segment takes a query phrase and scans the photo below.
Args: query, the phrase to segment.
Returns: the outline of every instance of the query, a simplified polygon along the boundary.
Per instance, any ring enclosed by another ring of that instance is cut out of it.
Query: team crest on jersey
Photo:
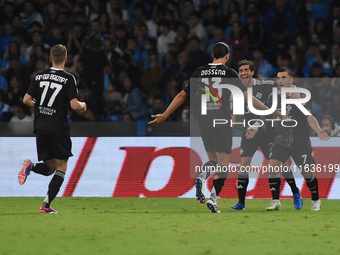
[[[262,93],[258,92],[256,94],[256,98],[261,99],[262,97]]]
[[[292,109],[292,106],[291,105],[287,105],[286,109],[289,113]]]

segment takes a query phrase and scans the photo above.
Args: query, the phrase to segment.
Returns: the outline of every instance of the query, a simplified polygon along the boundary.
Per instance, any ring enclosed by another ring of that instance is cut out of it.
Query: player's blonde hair
[[[67,50],[65,46],[60,44],[56,44],[58,45],[53,46],[50,51],[50,55],[53,63],[56,64],[62,64],[67,56]]]

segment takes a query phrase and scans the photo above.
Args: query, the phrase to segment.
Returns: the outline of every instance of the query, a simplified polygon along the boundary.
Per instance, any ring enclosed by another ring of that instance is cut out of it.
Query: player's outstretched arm
[[[183,89],[181,92],[177,94],[177,95],[170,104],[163,114],[152,115],[151,117],[155,118],[155,119],[147,123],[150,124],[154,124],[152,123],[159,124],[160,124],[164,122],[180,105],[182,105],[185,100],[188,96],[188,95]]]
[[[87,107],[85,102],[81,102],[76,98],[75,98],[70,101],[70,105],[72,109],[80,114],[82,114],[86,113]]]
[[[35,101],[32,97],[32,96],[26,93],[23,99],[23,103],[29,107],[32,108],[36,107],[35,106]]]
[[[323,141],[326,141],[330,139],[326,131],[326,128],[321,129],[318,122],[315,118],[314,116],[310,115],[307,118],[308,123],[311,128],[317,133],[319,138]]]

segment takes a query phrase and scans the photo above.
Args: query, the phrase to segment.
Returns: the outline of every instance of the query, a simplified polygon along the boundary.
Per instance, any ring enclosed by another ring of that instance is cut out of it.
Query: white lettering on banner
[[[86,148],[91,151],[88,161],[82,165],[83,169],[82,175],[76,181],[73,196],[94,197],[109,197],[116,194],[128,196],[137,194],[148,197],[152,196],[195,197],[195,191],[192,178],[183,169],[182,164],[186,164],[187,157],[182,154],[194,150],[194,156],[198,157],[202,163],[207,161],[201,138],[175,137],[124,137],[120,138],[108,137],[99,137],[95,143],[88,143],[89,138],[76,137],[72,139],[74,156],[69,159],[65,180],[58,196],[65,194],[66,188],[71,186],[72,175],[77,165],[82,163],[80,158]],[[33,173],[28,178],[26,183],[22,186],[17,184],[17,173],[21,167],[22,161],[26,158],[30,158],[33,162],[37,162],[34,137],[2,137],[0,151],[2,166],[0,173],[0,196],[6,197],[15,196],[38,196],[43,197],[46,192],[49,179],[43,176]],[[313,155],[317,163],[315,173],[318,174],[325,169],[338,169],[338,160],[328,155],[340,155],[340,138],[331,137],[330,141],[322,142],[317,138],[311,138],[314,149]],[[340,199],[340,175],[334,171],[333,176],[339,178],[324,178],[320,184],[320,193],[321,197],[333,199]],[[247,195],[251,198],[258,198],[268,193],[265,186],[267,179],[263,178],[257,178],[251,175],[249,187]],[[139,184],[138,189],[125,180],[125,176],[131,176],[131,166],[136,166],[135,172],[137,177],[134,181]],[[257,166],[264,165],[265,160],[261,152],[256,152],[252,162]],[[297,178],[297,186],[308,196],[308,190],[302,178]],[[233,140],[234,146],[232,156],[239,152],[240,138],[236,136]],[[286,184],[281,193],[281,197],[291,197],[289,188]],[[221,192],[221,197],[237,197],[237,189],[228,194]],[[210,178],[206,183],[206,196],[210,194]],[[232,166],[237,167],[241,163],[234,161],[240,156],[232,157]],[[237,177],[237,172],[232,172],[228,178],[228,182]],[[131,190],[130,194],[125,192]],[[168,165],[162,168],[164,164]]]

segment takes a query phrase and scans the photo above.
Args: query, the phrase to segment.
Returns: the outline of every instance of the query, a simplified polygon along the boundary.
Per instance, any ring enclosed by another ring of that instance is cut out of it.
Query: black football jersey
[[[197,119],[199,124],[200,129],[204,129],[213,128],[213,123],[214,119],[224,119],[230,121],[231,119],[232,107],[231,98],[230,85],[236,86],[242,93],[242,100],[244,100],[243,96],[243,92],[246,91],[246,87],[241,80],[235,70],[221,64],[212,64],[212,63],[198,68],[192,75],[189,83],[184,87],[184,91],[189,95],[190,95],[192,111]],[[231,130],[230,124],[229,123],[225,125],[216,125],[216,128],[221,128]],[[202,102],[202,95],[207,95],[207,102]],[[206,110],[206,114],[202,114],[201,108],[204,107]]]
[[[286,109],[289,114],[280,118],[280,119],[285,121],[282,123],[275,123],[277,130],[275,138],[275,143],[280,144],[280,145],[290,149],[295,149],[301,147],[307,146],[311,147],[311,143],[309,135],[309,125],[307,119],[308,115],[304,115],[304,113],[294,104],[287,104]]]
[[[36,101],[35,108],[34,131],[38,129],[50,130],[60,132],[69,132],[70,127],[67,119],[67,115],[71,100],[78,97],[78,92],[75,77],[71,74],[61,69],[53,68],[53,67],[36,75],[33,80],[27,92]]]
[[[253,96],[255,97],[265,105],[269,108],[271,108],[272,104],[272,97],[273,87],[277,87],[273,80],[263,80],[253,79],[254,83],[253,88],[252,86]],[[245,102],[245,116],[244,116],[247,129],[248,127],[248,121],[254,119],[260,119],[261,117],[250,112],[247,102]],[[252,125],[255,122],[251,122]],[[267,115],[266,118],[268,117]]]

